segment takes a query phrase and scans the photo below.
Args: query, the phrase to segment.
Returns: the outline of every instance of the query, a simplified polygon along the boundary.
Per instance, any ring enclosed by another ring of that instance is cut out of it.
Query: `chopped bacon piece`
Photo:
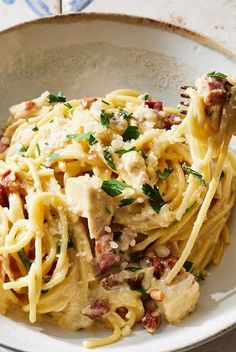
[[[165,259],[164,258],[163,263],[165,270],[171,270],[174,266],[177,263],[178,259],[173,257],[170,257]]]
[[[93,102],[97,101],[97,98],[93,97],[85,97],[80,100],[84,110],[89,109],[90,109]]]
[[[111,266],[114,264],[119,262],[121,258],[119,254],[111,247],[111,243],[113,240],[113,233],[104,233],[95,243],[95,259],[98,273],[102,273],[105,271]]]
[[[214,77],[210,77],[206,74],[205,74],[198,80],[197,80],[196,84],[198,91],[199,95],[203,97],[206,105],[211,106],[218,104],[224,103],[228,98],[229,96],[229,90],[227,86],[225,85],[225,81],[221,79],[220,80]]]
[[[7,191],[8,191],[12,192],[17,191],[20,189],[20,185],[19,181],[16,176],[11,170],[7,170],[2,176],[0,183],[5,189]]]
[[[6,189],[3,185],[0,184],[0,205],[3,207],[8,207],[9,205],[8,198],[7,194]]]
[[[158,111],[162,111],[163,109],[163,103],[160,101],[145,101],[144,105],[147,106],[148,106],[148,108],[157,110]]]
[[[163,266],[162,261],[158,256],[154,256],[152,259],[153,267],[154,265],[154,270],[155,274],[161,275],[163,272]]]
[[[170,256],[167,258],[161,258],[157,256],[155,256],[152,258],[147,257],[142,258],[140,262],[141,267],[145,267],[154,266],[154,271],[155,275],[159,277],[163,274],[165,270],[171,270],[178,260],[177,258],[171,257]]]
[[[152,333],[156,332],[161,322],[161,314],[158,312],[147,312],[143,318],[142,319],[142,324],[145,329],[150,333]]]
[[[35,109],[36,103],[31,100],[30,101],[26,101],[25,104],[25,110],[27,110],[28,111],[33,109],[34,107]]]
[[[110,290],[118,284],[120,283],[116,281],[114,275],[112,274],[107,277],[103,278],[100,282],[100,284],[104,289],[109,290]]]
[[[164,120],[165,129],[169,130],[172,126],[173,125],[179,125],[182,121],[182,120],[179,116],[167,114],[165,118],[164,116],[163,122]]]
[[[97,318],[101,317],[108,313],[110,310],[109,306],[102,300],[100,299],[98,299],[92,303],[88,308],[88,310],[84,314],[89,317],[89,318],[93,320]]]

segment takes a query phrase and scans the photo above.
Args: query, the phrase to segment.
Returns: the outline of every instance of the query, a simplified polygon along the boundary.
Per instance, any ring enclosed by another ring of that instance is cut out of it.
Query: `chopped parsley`
[[[68,102],[64,103],[64,104],[68,109],[72,109],[74,107]]]
[[[150,204],[153,209],[156,213],[159,213],[161,208],[165,203],[163,199],[160,194],[159,189],[155,184],[153,188],[148,184],[147,183],[142,186],[142,190],[144,194],[148,196],[150,199]]]
[[[134,126],[131,126],[127,127],[127,128],[123,134],[123,139],[124,141],[128,141],[133,139],[135,140],[139,137],[140,133],[138,129],[138,127]]]
[[[22,249],[17,252],[19,253],[17,253],[22,263],[23,263],[27,270],[30,270],[30,268],[32,264],[27,257],[25,251],[23,247]]]
[[[49,157],[48,161],[49,159],[50,162],[55,160],[56,159],[61,155],[57,153],[54,153]]]
[[[66,102],[66,98],[63,92],[61,91],[59,91],[57,95],[51,94],[48,95],[48,99],[49,103],[55,103],[62,102]]]
[[[67,250],[73,248],[73,242],[71,238],[71,236],[68,237]],[[59,254],[61,250],[61,240],[58,240],[57,245],[57,254]]]
[[[39,130],[37,126],[37,124],[32,130],[33,131],[35,131],[33,132],[39,131]]]
[[[131,267],[127,267],[124,269],[132,272],[135,272],[142,269],[142,268],[134,266],[129,266]]]
[[[106,214],[110,215],[111,213],[110,209],[106,207],[104,209]]]
[[[102,99],[103,100],[101,100],[104,104],[109,105],[111,104],[106,101]]]
[[[54,121],[52,118],[49,122],[49,123],[53,123]]]
[[[103,151],[103,155],[107,165],[111,168],[111,169],[116,170],[116,167],[113,159],[111,154],[108,149],[109,148],[105,148]]]
[[[36,147],[39,157],[41,155],[41,151],[38,143],[37,142]]]
[[[44,164],[42,164],[40,165],[47,169],[50,169],[50,167]]]
[[[133,147],[129,149],[121,149],[114,152],[117,154],[122,155],[129,152],[134,151],[136,151],[136,147]]]
[[[186,173],[191,174],[198,179],[201,184],[205,186],[206,186],[206,183],[202,175],[188,166],[186,165],[188,164],[184,163],[182,164],[182,168]]]
[[[205,281],[205,277],[200,273],[195,275],[195,279],[199,284],[201,281]]]
[[[130,288],[133,290],[138,292],[143,295],[147,295],[148,294],[145,289],[141,288],[143,287],[140,287],[136,288]]]
[[[97,143],[98,142],[93,133],[91,132],[86,132],[88,133],[72,134],[68,134],[66,137],[69,139],[84,140],[82,139],[88,140],[89,144],[89,145],[93,145]]]
[[[132,118],[134,118],[132,114],[131,114],[125,110],[121,108],[119,110],[120,117],[121,116],[126,120],[128,121]]]
[[[100,119],[102,126],[106,127],[107,128],[108,128],[110,121],[110,119],[113,115],[113,113],[109,113],[104,111],[103,109],[101,112]]]
[[[183,264],[184,269],[188,272],[192,272],[191,271],[193,267],[193,263],[189,261],[185,261],[184,266]]]
[[[142,150],[141,152],[141,156],[142,156],[144,160],[147,160],[148,156],[149,155],[145,154]]]
[[[110,179],[112,180],[107,180],[103,181],[102,186],[101,188],[109,195],[113,197],[118,196],[118,195],[122,194],[123,190],[127,188],[131,188],[131,186],[122,181],[119,181],[115,179]]]
[[[121,200],[120,203],[119,207],[121,208],[122,207],[132,204],[134,202],[135,202],[136,199],[131,197],[130,198],[126,198]]]
[[[157,176],[163,180],[166,180],[170,175],[173,171],[173,169],[171,168],[165,168],[163,172],[160,171],[162,170],[157,170],[156,175],[157,173]]]
[[[212,71],[213,72],[209,72],[207,75],[208,77],[215,78],[219,80],[223,80],[228,76],[226,75],[225,74],[220,72]]]
[[[27,150],[27,149],[22,143],[19,149],[19,155],[20,153],[23,157],[24,155],[24,154]]]
[[[149,99],[149,94],[146,94],[142,96],[141,99],[145,100],[145,101]]]

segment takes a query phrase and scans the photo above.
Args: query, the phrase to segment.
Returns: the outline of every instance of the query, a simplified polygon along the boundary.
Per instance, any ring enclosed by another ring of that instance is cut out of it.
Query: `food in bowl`
[[[11,311],[25,311],[32,323],[39,319],[55,322],[62,328],[74,331],[104,324],[114,331],[109,337],[84,342],[86,347],[96,347],[114,342],[131,334],[132,327],[139,321],[150,334],[156,332],[161,322],[177,323],[196,308],[199,297],[199,282],[207,276],[208,264],[218,264],[230,239],[227,227],[227,221],[235,201],[236,165],[234,157],[229,150],[229,142],[236,129],[235,82],[224,73],[212,71],[196,80],[195,87],[183,87],[183,100],[178,108],[164,107],[163,102],[152,99],[149,94],[127,89],[119,89],[108,94],[103,98],[91,97],[67,101],[62,91],[55,95],[45,92],[38,98],[12,106],[0,144],[0,195],[1,239],[0,254],[1,272],[0,287],[1,295],[0,310],[3,315]]]

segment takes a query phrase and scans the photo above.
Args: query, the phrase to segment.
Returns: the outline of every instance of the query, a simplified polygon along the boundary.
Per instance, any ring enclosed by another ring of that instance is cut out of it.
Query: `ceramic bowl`
[[[167,105],[179,103],[180,85],[193,83],[194,79],[202,73],[214,70],[225,72],[235,72],[236,56],[209,39],[184,29],[168,24],[146,19],[121,15],[103,14],[75,14],[70,15],[42,19],[15,27],[0,33],[0,112],[1,124],[7,117],[7,109],[12,104],[38,96],[43,91],[47,89],[51,92],[62,90],[68,98],[95,95],[102,95],[111,90],[124,87],[134,88],[149,93],[160,100],[164,100]],[[236,224],[235,216],[231,216],[230,225],[232,236],[232,242],[226,250],[221,265],[211,270],[211,274],[201,288],[201,297],[197,310],[178,325],[163,325],[157,334],[151,336],[137,326],[132,335],[111,346],[100,348],[100,351],[135,352],[140,349],[151,352],[170,352],[182,350],[201,344],[233,327],[236,321],[236,277],[233,272],[236,265],[236,238],[235,234]],[[87,337],[100,336],[99,332],[83,332],[69,333],[48,325],[31,325],[26,322],[7,317],[0,317],[0,343],[11,349],[30,352],[66,352],[83,351],[82,342]]]

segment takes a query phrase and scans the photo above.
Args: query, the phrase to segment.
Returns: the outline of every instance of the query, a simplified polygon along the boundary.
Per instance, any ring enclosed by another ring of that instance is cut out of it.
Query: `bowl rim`
[[[158,29],[169,32],[178,34],[178,35],[192,40],[202,45],[220,53],[231,60],[236,62],[236,52],[226,47],[217,41],[203,34],[175,24],[165,21],[158,20],[150,18],[133,15],[113,13],[109,12],[105,13],[101,12],[85,12],[79,13],[60,14],[38,18],[33,20],[25,21],[21,23],[0,31],[0,38],[6,34],[23,30],[24,28],[36,25],[51,24],[56,24],[74,23],[80,21],[87,21],[96,20],[122,23]],[[219,328],[207,337],[186,345],[183,342],[182,347],[180,347],[172,351],[175,352],[186,351],[198,347],[215,339],[234,329],[236,326],[236,317],[235,322],[231,322],[223,328]],[[4,344],[0,342],[0,346],[14,352],[28,352],[22,349],[21,350]]]
[[[18,31],[30,26],[37,25],[55,23],[68,23],[81,21],[100,20],[106,20],[112,22],[120,22],[147,27],[155,28],[174,33],[176,33],[181,36],[188,38],[214,50],[219,52],[230,59],[236,61],[236,52],[220,43],[216,40],[206,35],[201,33],[166,21],[158,20],[150,18],[127,14],[122,14],[109,12],[105,13],[101,12],[82,12],[78,13],[59,14],[37,18],[33,20],[25,21],[19,24],[10,27],[6,29],[0,30],[0,36],[16,31]]]

